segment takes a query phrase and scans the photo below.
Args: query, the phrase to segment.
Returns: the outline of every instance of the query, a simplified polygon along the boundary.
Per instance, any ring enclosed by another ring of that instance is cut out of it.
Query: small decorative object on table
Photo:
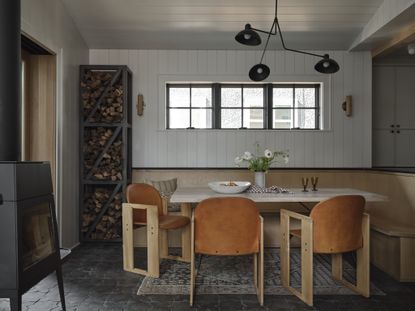
[[[272,151],[266,148],[262,155],[260,155],[259,150],[259,145],[257,142],[256,147],[256,154],[252,154],[250,151],[245,151],[243,155],[235,157],[235,163],[239,166],[243,162],[248,162],[248,169],[255,172],[255,184],[260,187],[264,188],[266,184],[265,181],[265,174],[273,163],[277,163],[281,161],[288,163],[289,157],[288,152],[282,151]]]
[[[302,178],[303,192],[308,192],[307,187],[308,187],[309,179],[310,178],[303,178],[305,177]]]
[[[317,186],[319,178],[320,177],[311,177],[312,191],[318,191]]]

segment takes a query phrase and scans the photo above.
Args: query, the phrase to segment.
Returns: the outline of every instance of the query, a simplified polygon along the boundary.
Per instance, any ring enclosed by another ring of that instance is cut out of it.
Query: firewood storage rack
[[[79,229],[81,242],[101,241],[112,242],[120,242],[122,237],[122,213],[121,206],[125,199],[125,189],[131,181],[132,168],[131,163],[132,130],[131,126],[132,110],[132,73],[127,66],[119,65],[80,65],[80,74],[79,100],[80,106],[80,170]]]

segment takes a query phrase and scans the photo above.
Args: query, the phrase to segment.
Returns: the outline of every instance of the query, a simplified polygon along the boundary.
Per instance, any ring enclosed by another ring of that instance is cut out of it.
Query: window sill
[[[326,133],[333,132],[333,130],[331,129],[324,129],[320,130],[312,129],[309,130],[305,129],[294,129],[290,130],[274,129],[158,129],[157,132],[196,132],[230,132],[272,132],[289,133],[294,132],[311,133]]]

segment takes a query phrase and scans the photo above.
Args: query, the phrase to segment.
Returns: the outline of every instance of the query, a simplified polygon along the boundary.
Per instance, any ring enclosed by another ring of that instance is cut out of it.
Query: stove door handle
[[[3,205],[3,197],[1,193],[0,196],[0,205]]]

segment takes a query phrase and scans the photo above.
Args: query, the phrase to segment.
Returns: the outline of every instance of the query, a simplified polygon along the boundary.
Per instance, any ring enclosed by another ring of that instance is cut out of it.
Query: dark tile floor
[[[415,284],[401,284],[395,281],[377,269],[372,267],[372,280],[379,288],[385,292],[386,296],[374,296],[368,299],[358,296],[315,296],[314,308],[308,307],[295,297],[291,296],[266,296],[263,309],[259,306],[255,295],[197,295],[194,307],[190,308],[188,304],[188,296],[162,296],[158,295],[150,296],[137,296],[136,292],[143,278],[122,270],[122,247],[118,244],[85,244],[75,250],[68,261],[64,265],[64,277],[67,305],[67,310],[75,311],[114,310],[232,310],[319,310],[323,311],[334,310],[338,311],[353,310],[375,311],[394,310],[400,311],[415,310]],[[23,296],[23,310],[36,311],[61,310],[58,291],[55,276],[51,275]],[[9,310],[8,300],[0,299],[0,310],[4,311]],[[143,260],[143,251],[137,255],[137,260]]]

